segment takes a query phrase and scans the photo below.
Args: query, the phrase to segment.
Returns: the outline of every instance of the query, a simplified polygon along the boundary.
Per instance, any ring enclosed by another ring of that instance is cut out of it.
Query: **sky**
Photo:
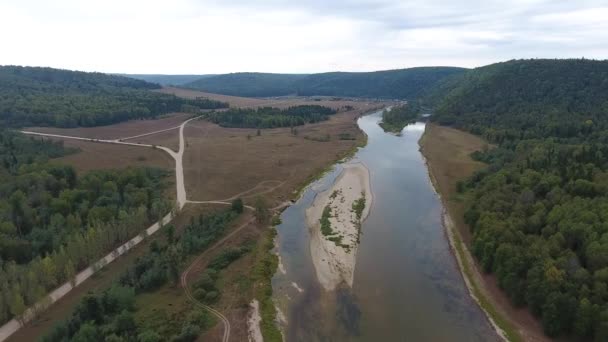
[[[573,0],[563,1],[527,0],[462,0],[456,1],[360,0],[354,1],[332,0],[270,0],[266,1],[214,0],[0,0],[0,65],[47,66],[66,69],[115,73],[182,74],[210,74],[247,71],[289,73],[307,73],[333,71],[367,71],[426,66],[450,66],[475,67],[517,58],[573,58],[608,59],[608,0]]]

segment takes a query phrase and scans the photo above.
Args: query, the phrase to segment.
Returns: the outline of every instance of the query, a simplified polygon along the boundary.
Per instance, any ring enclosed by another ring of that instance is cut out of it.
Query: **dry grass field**
[[[181,97],[188,98],[192,99],[200,97],[207,98],[224,102],[228,102],[232,107],[254,107],[270,105],[273,101],[265,99],[251,98],[240,97],[209,93],[193,90],[178,88],[168,87],[160,89],[156,91],[167,94],[172,94]]]
[[[463,219],[464,213],[464,202],[457,200],[457,185],[458,181],[464,180],[478,170],[482,168],[485,164],[473,160],[469,155],[475,151],[480,151],[489,144],[477,136],[448,127],[428,124],[420,144],[428,163],[429,168],[439,192],[447,201],[455,223],[466,242],[470,243],[470,232]]]
[[[361,113],[360,109],[334,115],[326,122],[297,127],[297,135],[292,134],[289,128],[270,129],[262,130],[259,137],[256,129],[223,128],[205,121],[194,121],[185,129],[187,148],[184,157],[184,168],[186,184],[190,199],[199,201],[226,198],[243,192],[265,181],[276,181],[267,186],[275,186],[280,182],[286,182],[266,197],[274,205],[292,198],[293,192],[303,185],[310,176],[317,173],[351,150],[365,138],[357,128],[355,120]],[[350,134],[355,140],[340,140],[338,134]],[[320,141],[328,136],[330,141]]]
[[[25,129],[31,131],[54,134],[99,139],[116,139],[129,137],[179,126],[184,121],[192,115],[181,113],[174,113],[162,117],[158,119],[142,120],[133,120],[112,125],[107,126],[89,127],[67,128],[41,127],[33,127]]]

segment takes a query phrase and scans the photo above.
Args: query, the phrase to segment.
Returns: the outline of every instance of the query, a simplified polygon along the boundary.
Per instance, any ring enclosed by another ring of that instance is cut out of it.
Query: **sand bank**
[[[259,302],[255,299],[250,303],[251,311],[248,320],[248,333],[249,339],[248,337],[249,342],[263,342],[263,338],[260,327],[261,318],[260,313],[259,306]]]
[[[310,245],[311,255],[318,279],[325,290],[332,291],[339,285],[344,283],[352,287],[357,252],[359,241],[361,224],[368,215],[372,204],[373,195],[371,189],[369,170],[361,163],[343,164],[343,169],[331,188],[317,195],[311,207],[306,210],[307,223],[311,232]],[[325,227],[322,232],[322,219]]]

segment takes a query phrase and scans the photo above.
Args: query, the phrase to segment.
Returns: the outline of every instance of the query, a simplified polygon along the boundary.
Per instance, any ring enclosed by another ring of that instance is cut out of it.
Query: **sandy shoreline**
[[[343,165],[343,169],[331,188],[317,195],[312,205],[306,211],[307,223],[311,233],[310,244],[310,249],[314,267],[319,281],[325,290],[331,291],[337,288],[340,284],[344,283],[352,287],[355,265],[360,233],[360,225],[369,214],[373,196],[371,189],[369,170],[361,163],[348,163]],[[321,220],[327,207],[331,211],[327,217],[330,233],[321,233]],[[364,208],[357,213],[353,206],[357,203],[365,203]]]

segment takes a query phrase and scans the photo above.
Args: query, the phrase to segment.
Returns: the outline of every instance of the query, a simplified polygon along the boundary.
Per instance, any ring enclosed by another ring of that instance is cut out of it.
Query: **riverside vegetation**
[[[420,108],[416,101],[405,105],[395,106],[389,109],[385,109],[382,114],[382,121],[379,125],[387,132],[400,133],[406,125],[416,122],[420,115]]]

